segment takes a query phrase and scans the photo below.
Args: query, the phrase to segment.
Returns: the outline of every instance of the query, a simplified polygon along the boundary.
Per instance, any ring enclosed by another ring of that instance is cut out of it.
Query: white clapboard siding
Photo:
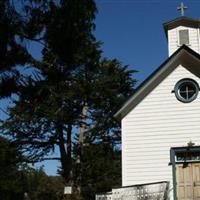
[[[188,46],[192,49],[198,53],[200,53],[199,46],[199,29],[197,28],[193,28],[182,26],[177,26],[179,27],[169,30],[168,31],[168,41],[169,57],[172,54],[180,47],[179,42],[179,30],[189,29],[189,44]]]
[[[161,181],[170,181],[172,184],[172,166],[169,165],[170,159],[170,148],[178,146],[186,146],[188,142],[193,141],[196,145],[200,145],[200,95],[192,103],[183,103],[177,100],[173,92],[176,82],[183,78],[191,78],[195,80],[200,84],[199,78],[180,65],[170,74],[152,91],[131,111],[122,119],[122,172],[123,186]]]

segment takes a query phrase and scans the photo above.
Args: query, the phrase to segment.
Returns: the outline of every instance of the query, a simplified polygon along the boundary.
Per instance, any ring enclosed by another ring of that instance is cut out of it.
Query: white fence
[[[136,185],[125,187],[120,188],[112,189],[112,192],[101,194],[97,194],[96,196],[96,200],[166,200],[168,199],[169,187],[169,182],[160,182],[156,183],[153,183],[140,185]]]
[[[98,194],[96,196],[96,200],[112,200],[112,192],[106,192],[108,193]]]

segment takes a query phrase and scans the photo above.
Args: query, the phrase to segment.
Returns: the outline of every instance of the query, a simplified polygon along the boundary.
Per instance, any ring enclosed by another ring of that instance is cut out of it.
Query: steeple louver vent
[[[189,31],[187,30],[179,30],[179,44],[180,46],[184,44],[187,45],[189,44]]]

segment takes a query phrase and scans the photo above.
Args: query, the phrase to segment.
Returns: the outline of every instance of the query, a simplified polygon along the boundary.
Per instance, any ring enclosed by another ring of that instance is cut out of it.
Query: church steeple
[[[168,41],[168,48],[169,56],[175,52],[178,48],[180,48],[183,44],[186,45],[195,51],[200,54],[200,20],[198,20],[187,17],[184,16],[185,12],[185,11],[187,8],[182,2],[181,4],[177,9],[181,11],[181,17],[175,19],[166,23],[163,24],[164,28]]]

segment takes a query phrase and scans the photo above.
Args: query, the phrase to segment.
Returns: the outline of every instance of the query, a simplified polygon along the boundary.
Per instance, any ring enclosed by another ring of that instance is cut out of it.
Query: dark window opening
[[[180,30],[179,33],[179,45],[183,45],[184,44],[188,45],[189,43],[189,31],[187,30]]]
[[[196,151],[198,152],[182,152],[176,153],[176,162],[185,162],[196,161],[200,161],[200,151]]]

